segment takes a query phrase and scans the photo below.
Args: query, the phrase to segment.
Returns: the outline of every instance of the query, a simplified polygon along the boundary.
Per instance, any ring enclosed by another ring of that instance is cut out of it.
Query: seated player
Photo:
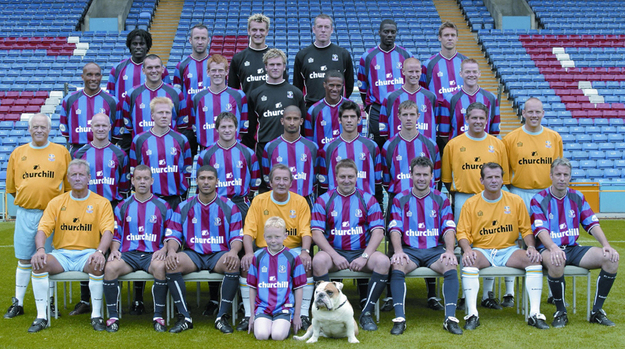
[[[164,232],[166,223],[171,217],[171,210],[165,201],[152,194],[151,189],[154,180],[150,168],[145,165],[138,165],[134,170],[132,181],[135,191],[133,195],[119,204],[114,211],[116,222],[115,231],[109,257],[105,267],[104,282],[104,294],[106,298],[109,317],[106,328],[107,332],[117,332],[119,328],[118,303],[120,292],[118,277],[137,270],[143,270],[155,276],[152,291],[154,298],[154,309],[153,326],[156,332],[166,332],[166,327],[163,315],[165,308],[167,292],[167,281],[165,277],[165,264],[166,250],[163,245]]]
[[[557,310],[554,314],[553,327],[558,328],[566,326],[568,319],[564,299],[565,282],[564,275],[564,267],[569,264],[589,269],[601,269],[597,281],[597,289],[589,322],[610,326],[615,326],[614,322],[608,319],[605,312],[602,308],[616,277],[619,264],[619,253],[610,246],[597,218],[581,192],[568,187],[571,178],[572,164],[565,158],[557,158],[551,165],[550,176],[552,185],[534,196],[531,201],[531,209],[532,227],[534,234],[539,240],[538,249],[542,256],[544,267],[548,269],[548,285],[551,290]],[[577,242],[580,225],[600,243],[602,247],[581,246]]]
[[[238,254],[242,247],[242,224],[240,211],[231,200],[217,195],[216,189],[218,181],[216,169],[208,164],[197,169],[197,184],[199,195],[188,199],[179,204],[167,225],[165,241],[167,250],[166,264],[168,285],[178,311],[182,315],[176,324],[169,331],[175,334],[193,328],[192,320],[185,301],[186,287],[182,275],[201,270],[224,274],[221,291],[222,297],[214,327],[224,333],[232,333],[234,329],[229,325],[227,312],[231,307],[238,288],[240,262]],[[177,252],[183,246],[183,251]]]
[[[282,218],[274,216],[269,218],[264,224],[264,236],[267,246],[256,252],[248,271],[247,282],[250,288],[250,305],[253,310],[250,317],[248,334],[252,330],[257,340],[266,340],[270,338],[274,340],[285,340],[288,336],[292,321],[294,333],[297,333],[301,325],[300,311],[303,295],[303,288],[306,284],[306,273],[302,264],[300,257],[284,245],[284,241],[287,237],[286,223]]]
[[[390,238],[394,248],[394,254],[391,259],[392,269],[390,281],[396,318],[390,334],[398,335],[402,334],[406,328],[405,311],[405,302],[406,290],[405,275],[420,266],[427,267],[439,273],[444,275],[443,292],[445,302],[445,312],[444,329],[453,334],[462,334],[455,313],[459,286],[457,272],[457,260],[454,253],[455,243],[455,225],[449,201],[445,196],[435,189],[430,189],[434,169],[434,165],[429,158],[422,156],[413,159],[410,164],[413,187],[410,191],[406,190],[394,197],[391,209],[391,219],[389,224]]]

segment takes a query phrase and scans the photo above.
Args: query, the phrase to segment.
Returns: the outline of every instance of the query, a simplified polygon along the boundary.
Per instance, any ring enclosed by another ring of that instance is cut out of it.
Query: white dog
[[[347,337],[350,343],[359,343],[356,337],[358,333],[358,326],[354,318],[354,311],[346,296],[342,292],[343,284],[339,282],[319,282],[315,290],[315,294],[314,303],[312,307],[312,324],[303,336],[294,336],[293,338],[297,340],[304,340],[308,339],[306,343],[316,343],[320,335],[329,338],[342,338]]]

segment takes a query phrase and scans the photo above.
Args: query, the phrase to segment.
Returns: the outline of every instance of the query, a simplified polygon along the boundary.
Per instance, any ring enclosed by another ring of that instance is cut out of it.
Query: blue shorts
[[[580,263],[585,254],[591,249],[591,246],[586,246],[577,245],[573,246],[559,246],[565,252],[566,258],[566,265],[570,265],[579,266]],[[541,253],[547,249],[543,247],[543,248],[538,251]]]
[[[281,319],[285,320],[290,322],[292,318],[292,314],[289,312],[290,313],[285,313],[269,314],[263,313],[255,314],[255,319],[261,318],[265,318],[274,321]]]
[[[434,248],[421,249],[405,246],[403,248],[403,252],[408,255],[413,262],[419,267],[430,267],[434,263],[439,260],[441,255],[445,252],[445,248],[442,246],[432,247]]]
[[[460,212],[461,214],[461,209],[466,201],[474,195],[477,195],[475,194],[470,194],[458,192],[455,192],[453,197],[454,217],[456,224],[459,222]]]
[[[225,251],[207,254],[200,254],[192,250],[185,250],[181,252],[188,255],[189,257],[199,270],[204,270],[213,271],[217,263],[221,257],[221,256],[227,252]]]
[[[357,258],[361,257],[365,250],[345,250],[335,249],[336,252],[343,257],[347,259],[348,263],[350,263]]]
[[[520,250],[518,246],[514,245],[507,248],[501,249],[491,249],[473,248],[473,249],[482,253],[486,258],[492,266],[501,267],[505,267],[507,262],[511,256],[515,251]]]
[[[151,263],[152,257],[152,253],[148,252],[136,251],[129,251],[121,254],[121,259],[133,269],[134,271],[141,270],[148,272]]]
[[[35,237],[38,230],[38,224],[43,214],[43,210],[35,209],[27,209],[17,206],[16,209],[16,217],[14,233],[14,242],[15,258],[23,260],[30,260],[36,252]],[[52,235],[46,239],[45,246],[46,253],[50,253],[52,250]]]
[[[83,272],[86,264],[91,254],[95,253],[97,251],[94,249],[76,250],[59,249],[53,251],[49,253],[58,260],[64,271],[76,271]]]

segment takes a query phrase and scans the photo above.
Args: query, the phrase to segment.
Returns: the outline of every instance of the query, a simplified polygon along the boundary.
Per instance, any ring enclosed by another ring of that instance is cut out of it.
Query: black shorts
[[[421,249],[405,246],[403,248],[403,252],[408,255],[413,262],[419,267],[430,267],[434,263],[439,260],[441,255],[445,252],[445,248],[442,246],[432,247],[434,248]]]
[[[151,264],[152,256],[153,253],[148,252],[136,251],[129,251],[121,254],[121,259],[133,269],[133,271],[142,270],[148,272],[149,268]]]
[[[343,257],[347,259],[348,263],[350,263],[357,258],[361,257],[365,250],[345,250],[335,249],[336,252]]]
[[[199,270],[207,270],[212,272],[222,255],[226,253],[226,251],[219,252],[207,254],[200,254],[192,250],[185,250],[181,251],[189,256],[189,257]]]
[[[282,313],[272,314],[260,313],[255,315],[255,319],[261,318],[265,318],[274,321],[280,319],[282,319],[290,322],[292,317],[291,313]]]
[[[591,246],[586,246],[577,245],[573,246],[559,246],[565,252],[566,258],[566,265],[570,265],[579,266],[580,263],[585,254],[591,249]],[[541,255],[547,248],[543,248],[540,251]]]

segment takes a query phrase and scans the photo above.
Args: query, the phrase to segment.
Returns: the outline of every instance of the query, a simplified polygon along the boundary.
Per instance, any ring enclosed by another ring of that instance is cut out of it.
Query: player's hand
[[[462,258],[463,264],[463,266],[467,266],[471,267],[475,266],[475,264],[477,260],[477,253],[471,249],[470,249],[464,253]]]
[[[620,257],[618,252],[613,248],[610,246],[603,246],[602,249],[604,257],[608,258],[611,262],[615,263],[619,261]]]
[[[104,270],[104,268],[106,260],[104,256],[101,252],[97,251],[90,255],[90,256],[88,260],[88,264],[93,265],[94,270],[99,271]]]
[[[307,251],[302,251],[299,257],[305,269],[305,271],[310,271],[312,267],[312,259]]]
[[[555,266],[559,266],[564,264],[566,260],[566,253],[560,248],[556,245],[554,243],[554,245],[550,250],[549,248],[551,263]]]
[[[354,259],[349,266],[350,270],[357,272],[361,271],[366,264],[367,264],[367,260],[366,259],[362,257],[357,257],[359,258]]]
[[[224,256],[224,258],[223,263],[226,264],[226,268],[229,270],[234,270],[237,268],[237,264],[239,260],[237,254],[232,251],[228,251]]]
[[[249,319],[248,331],[248,335],[249,334],[253,333],[254,323],[254,315],[252,314]]]
[[[441,255],[440,259],[442,264],[446,266],[456,266],[458,265],[458,261],[453,251],[447,251],[447,250]]]
[[[249,270],[249,268],[252,262],[254,255],[254,253],[248,253],[244,255],[241,260],[241,269],[245,271]]]
[[[395,264],[403,266],[404,265],[409,263],[410,259],[407,254],[406,254],[403,252],[395,252],[391,259],[391,264]]]
[[[165,262],[166,268],[169,270],[175,270],[177,267],[179,263],[179,259],[177,253],[173,254],[166,257]]]
[[[294,316],[292,322],[293,330],[296,335],[301,328],[301,317],[299,316]]]
[[[43,268],[47,262],[47,255],[45,252],[45,250],[40,248],[31,259],[31,264],[33,268],[33,270],[38,270]]]
[[[158,250],[152,254],[152,260],[160,260],[164,261],[165,260],[167,255],[167,252],[166,248],[163,248]]]
[[[534,246],[529,246],[526,251],[526,254],[527,256],[530,260],[530,262],[535,263],[540,263],[542,260],[542,258],[540,254]]]
[[[333,258],[332,259],[333,262],[339,270],[342,270],[350,268],[350,264],[348,263],[347,259],[337,254],[337,256]]]
[[[115,250],[111,252],[108,258],[108,262],[111,262],[115,260],[116,259],[120,260],[121,258],[121,252],[119,250]]]

